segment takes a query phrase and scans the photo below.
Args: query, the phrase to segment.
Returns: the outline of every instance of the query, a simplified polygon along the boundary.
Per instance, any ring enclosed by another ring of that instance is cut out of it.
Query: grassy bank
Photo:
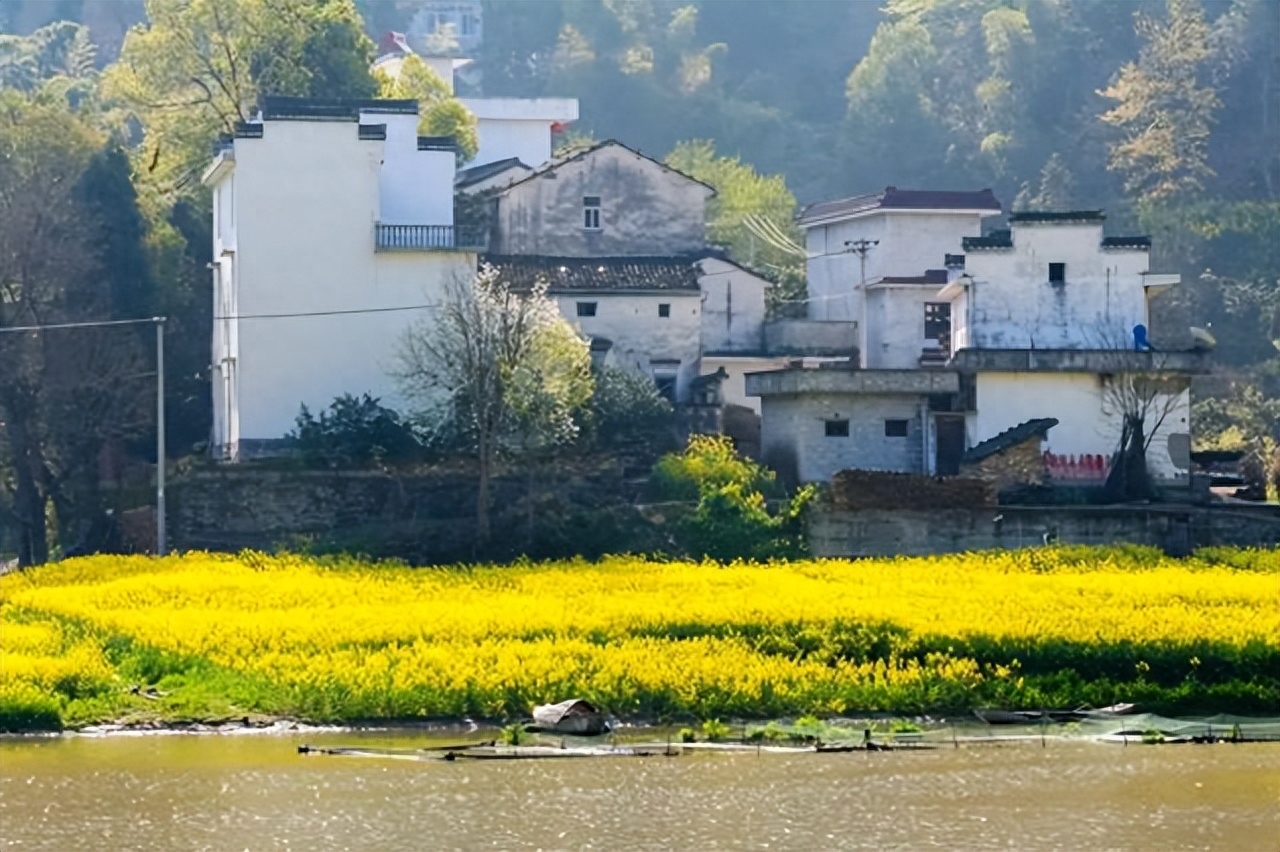
[[[1280,551],[1215,551],[1176,561],[1146,549],[1063,548],[911,559],[717,566],[612,558],[602,562],[428,569],[289,556],[193,554],[171,558],[105,557],[78,559],[0,578],[0,728],[43,729],[118,718],[213,719],[262,714],[326,721],[472,716],[496,719],[524,717],[535,703],[585,695],[622,716],[655,718],[965,711],[976,706],[1035,708],[1132,701],[1162,711],[1280,714]]]

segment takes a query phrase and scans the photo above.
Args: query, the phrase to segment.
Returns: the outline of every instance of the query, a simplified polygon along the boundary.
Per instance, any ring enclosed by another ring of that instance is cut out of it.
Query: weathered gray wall
[[[820,510],[812,515],[809,526],[810,544],[815,556],[836,557],[933,554],[1042,545],[1047,540],[1065,544],[1093,544],[1134,543],[1161,547],[1174,554],[1184,554],[1195,548],[1215,545],[1280,546],[1280,510],[1270,507],[1141,507],[1111,506],[1107,507],[1008,507],[931,511],[868,510],[848,511]]]
[[[635,256],[664,256],[694,253],[705,247],[704,203],[711,192],[709,188],[616,144],[599,147],[578,159],[519,184],[498,197],[497,232],[493,251],[497,254],[533,254],[574,257]],[[600,230],[584,230],[583,196],[601,197]]]
[[[847,469],[918,472],[922,469],[923,444],[920,428],[920,398],[907,395],[833,394],[814,393],[802,395],[766,397],[762,406],[762,451],[765,462],[779,471],[788,481],[811,482],[829,481],[836,472]],[[826,419],[849,419],[849,436],[828,438],[825,433]],[[904,419],[908,421],[908,435],[904,437],[886,437],[885,419]]]

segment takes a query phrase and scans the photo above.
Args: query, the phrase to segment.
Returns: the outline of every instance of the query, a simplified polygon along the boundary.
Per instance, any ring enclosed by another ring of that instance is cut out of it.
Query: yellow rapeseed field
[[[105,556],[72,560],[0,579],[0,726],[5,712],[74,721],[137,710],[130,687],[155,685],[166,695],[146,707],[178,716],[241,711],[330,719],[524,715],[534,703],[584,695],[623,715],[766,715],[962,709],[976,705],[1036,706],[1140,700],[1166,707],[1276,710],[1280,693],[1280,553],[1225,550],[1176,561],[1146,549],[1060,548],[908,559],[729,565],[649,562],[632,558],[500,567],[417,568],[295,556],[190,554],[162,559]]]

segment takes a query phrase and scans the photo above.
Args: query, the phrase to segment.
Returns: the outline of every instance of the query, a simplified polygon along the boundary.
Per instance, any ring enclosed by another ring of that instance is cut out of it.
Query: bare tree
[[[570,439],[578,432],[574,414],[592,395],[589,348],[560,315],[555,303],[545,295],[545,283],[534,287],[531,292],[519,292],[503,281],[492,267],[484,266],[472,280],[456,278],[447,283],[444,299],[433,316],[407,329],[401,340],[397,367],[392,371],[406,395],[416,405],[418,421],[437,431],[453,430],[475,455],[478,465],[477,526],[481,542],[490,539],[490,483],[500,456]]]
[[[1150,485],[1147,470],[1147,459],[1151,444],[1166,422],[1181,407],[1183,394],[1190,388],[1190,377],[1172,369],[1170,353],[1156,351],[1145,345],[1141,347],[1129,342],[1134,339],[1125,330],[1099,327],[1094,336],[1104,354],[1102,358],[1103,380],[1102,395],[1103,413],[1120,421],[1121,431],[1116,460],[1108,480],[1108,489],[1123,497],[1136,498],[1150,496]]]

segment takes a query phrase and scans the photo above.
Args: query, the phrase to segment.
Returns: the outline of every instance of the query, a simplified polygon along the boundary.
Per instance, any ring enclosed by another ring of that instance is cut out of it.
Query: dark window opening
[[[1049,263],[1049,282],[1052,284],[1061,284],[1065,283],[1065,263]]]
[[[950,351],[951,317],[951,303],[926,303],[924,307],[924,339],[938,341],[940,350]]]
[[[671,307],[669,303],[660,303],[658,306],[658,316],[661,318],[666,318],[670,317],[670,309]]]
[[[885,437],[907,437],[909,432],[909,421],[906,419],[887,419],[885,422]]]
[[[657,391],[660,395],[673,404],[676,402],[676,396],[677,378],[673,375],[657,375],[654,379]]]
[[[849,437],[849,419],[829,419],[824,421],[825,433],[825,437]]]
[[[596,317],[597,307],[597,302],[576,302],[576,315],[579,317]]]

